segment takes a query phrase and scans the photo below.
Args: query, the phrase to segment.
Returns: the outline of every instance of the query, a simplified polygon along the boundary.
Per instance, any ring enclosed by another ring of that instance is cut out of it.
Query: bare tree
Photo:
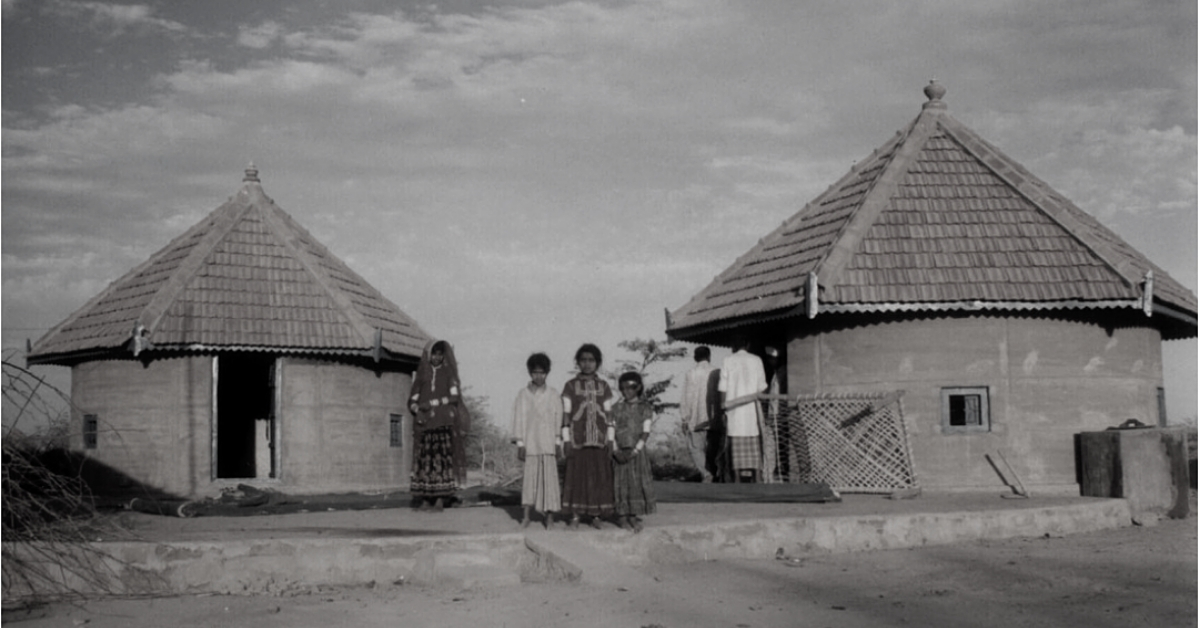
[[[95,537],[117,531],[110,519],[97,514],[91,493],[80,475],[80,467],[64,448],[70,405],[69,397],[34,373],[5,359],[3,363],[3,400],[7,413],[2,441],[3,456],[0,475],[0,506],[4,552],[2,564],[4,600],[28,602],[116,591],[130,593],[128,583],[119,582],[115,570],[117,563],[92,543]]]
[[[488,398],[481,396],[464,396],[464,400],[472,415],[472,422],[467,441],[467,459],[469,469],[479,469],[487,481],[503,485],[521,476],[522,467],[516,457],[517,450],[506,431],[494,424],[488,408]]]

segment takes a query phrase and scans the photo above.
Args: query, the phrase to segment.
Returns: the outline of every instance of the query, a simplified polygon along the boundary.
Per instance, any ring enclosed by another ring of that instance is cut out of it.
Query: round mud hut
[[[782,466],[791,481],[825,480],[868,491],[918,486],[941,489],[995,489],[1014,479],[1041,490],[1078,491],[1076,434],[1114,427],[1132,418],[1151,426],[1165,422],[1161,342],[1197,336],[1197,297],[1092,217],[948,114],[942,85],[931,81],[921,113],[910,124],[732,264],[685,305],[667,313],[667,335],[679,340],[730,347],[740,338],[778,349],[790,413],[778,425]]]
[[[406,314],[342,262],[265,195],[252,165],[234,197],[119,279],[40,339],[28,354],[28,364],[60,364],[71,368],[71,451],[82,458],[87,478],[98,491],[187,497],[210,496],[240,484],[304,493],[407,487],[411,452],[409,416],[405,406],[412,375],[428,335]]]

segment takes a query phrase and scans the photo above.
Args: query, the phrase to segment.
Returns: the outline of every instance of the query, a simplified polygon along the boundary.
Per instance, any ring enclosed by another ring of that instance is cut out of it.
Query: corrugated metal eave
[[[228,345],[200,343],[189,343],[180,345],[155,345],[154,352],[179,352],[200,353],[223,352],[260,352],[285,354],[371,356],[374,348],[368,347],[325,347],[319,348],[309,347],[233,344]],[[395,351],[384,347],[384,354],[396,357],[419,359],[419,353],[410,353],[406,351]]]
[[[374,357],[373,348],[355,348],[351,347],[329,348],[295,347],[260,345],[225,345],[192,343],[183,345],[156,345],[144,354],[152,358],[167,354],[176,354],[247,353],[268,353],[286,355],[336,356]],[[123,344],[115,347],[98,347],[81,351],[35,354],[26,355],[26,363],[30,365],[46,364],[70,365],[93,360],[112,359],[129,359],[134,357]],[[419,352],[395,351],[385,348],[381,359],[387,361],[411,362],[415,364],[419,359]]]
[[[818,316],[827,314],[925,312],[1004,312],[1104,309],[1142,309],[1142,304],[1139,299],[1125,300],[1100,300],[1094,301],[1068,300],[1037,302],[995,301],[929,302],[907,303],[849,303],[843,304],[823,303],[819,305]],[[683,340],[696,335],[806,315],[802,307],[793,307],[755,315],[750,315],[670,326],[666,331],[673,338]],[[1156,307],[1155,312],[1161,314],[1160,308]],[[1182,318],[1174,317],[1184,322],[1189,322]]]
[[[1004,301],[985,301],[977,300],[953,302],[881,303],[859,303],[845,304],[821,303],[818,313],[922,312],[1006,310],[1017,311],[1035,311],[1069,309],[1096,309],[1141,308],[1141,300],[1099,300],[1095,301],[1069,300],[1034,302]]]

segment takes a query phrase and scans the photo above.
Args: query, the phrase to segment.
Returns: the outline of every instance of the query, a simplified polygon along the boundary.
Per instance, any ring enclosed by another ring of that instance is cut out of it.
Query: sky
[[[1107,225],[1189,289],[1197,288],[1197,6],[1193,0],[988,1],[692,0],[441,2],[287,0],[121,3],[65,0],[2,0],[2,321],[5,356],[19,356],[26,345],[236,193],[248,163],[256,164],[266,194],[433,336],[453,342],[468,392],[486,397],[496,424],[505,425],[530,352],[547,351],[554,363],[549,383],[561,387],[580,343],[597,343],[608,367],[627,355],[616,346],[624,339],[665,337],[664,309],[678,309],[737,258],[918,116],[930,78],[944,84],[949,113]],[[1196,416],[1197,343],[1193,340],[1164,342],[1164,378],[1171,420]],[[66,381],[65,367],[39,367],[55,381]],[[690,359],[661,371],[683,374]]]

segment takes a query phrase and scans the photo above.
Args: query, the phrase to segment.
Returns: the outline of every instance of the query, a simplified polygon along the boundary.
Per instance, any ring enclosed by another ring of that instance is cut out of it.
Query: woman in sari
[[[413,464],[410,492],[422,501],[418,511],[439,511],[466,481],[466,440],[471,419],[462,398],[457,366],[452,347],[446,341],[439,341],[427,343],[412,383],[409,407],[413,415]]]

